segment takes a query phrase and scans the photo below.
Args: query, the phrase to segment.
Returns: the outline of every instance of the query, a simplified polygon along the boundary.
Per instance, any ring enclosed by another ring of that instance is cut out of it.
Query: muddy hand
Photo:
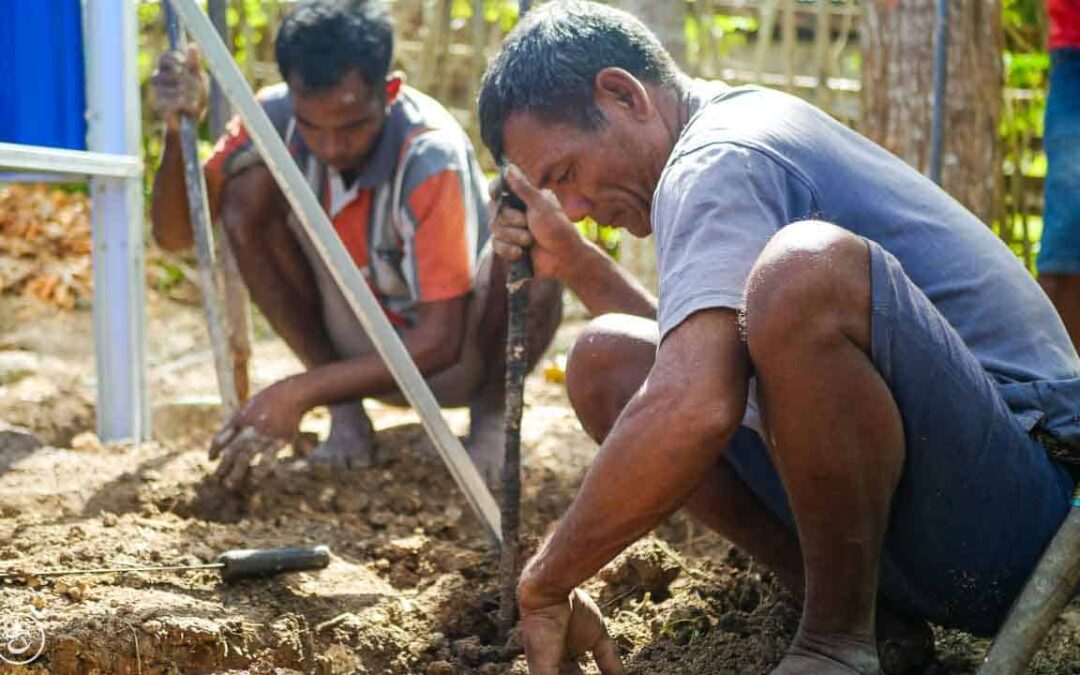
[[[287,443],[281,439],[263,435],[253,427],[246,426],[238,430],[231,426],[227,426],[215,438],[210,451],[210,459],[221,458],[214,475],[229,489],[238,490],[250,482],[255,483],[267,477],[272,471],[276,462],[276,454]],[[252,464],[258,458],[258,464]]]
[[[625,672],[614,643],[607,632],[599,609],[590,597],[579,589],[574,589],[565,601],[539,608],[521,607],[521,621],[522,637],[529,669],[531,675],[553,675],[582,672],[577,662],[579,657],[591,652],[601,675],[621,675]]]
[[[297,434],[301,418],[306,411],[299,401],[291,381],[284,380],[264,389],[248,401],[244,405],[213,439],[209,452],[209,459],[221,459],[215,474],[230,489],[239,489],[249,480],[256,482],[265,478],[272,472],[276,461],[276,453]]]
[[[502,191],[501,181],[493,181],[491,188],[492,197],[495,201],[490,228],[496,254],[509,261],[517,260],[531,247],[534,274],[538,277],[548,277],[559,278],[563,266],[572,265],[577,250],[586,243],[584,238],[563,211],[555,195],[551,191],[536,189],[515,166],[511,165],[505,173],[507,184],[511,189],[526,205],[527,209],[523,212],[500,202],[497,197]]]
[[[168,129],[175,130],[179,128],[179,117],[182,113],[190,116],[197,120],[201,118],[207,106],[208,88],[206,79],[202,72],[200,62],[200,53],[196,44],[189,44],[185,54],[174,51],[161,53],[151,80],[152,104],[156,112],[163,118]]]

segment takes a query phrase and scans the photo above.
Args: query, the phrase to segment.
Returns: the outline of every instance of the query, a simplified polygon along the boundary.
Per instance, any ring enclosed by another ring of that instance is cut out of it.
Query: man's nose
[[[324,138],[322,145],[323,154],[327,161],[332,163],[346,159],[349,155],[349,145],[346,139],[341,134],[333,133],[328,133]]]
[[[573,222],[577,222],[586,218],[592,213],[593,207],[593,202],[580,194],[557,195],[564,210],[569,220]]]

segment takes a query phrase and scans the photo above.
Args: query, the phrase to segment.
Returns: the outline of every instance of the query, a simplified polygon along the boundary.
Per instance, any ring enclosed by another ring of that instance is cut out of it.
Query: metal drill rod
[[[219,286],[215,269],[214,243],[206,191],[205,178],[198,158],[196,121],[184,113],[180,118],[180,134],[189,216],[194,236],[198,265],[198,277],[218,386],[221,397],[223,415],[227,420],[238,409],[239,402],[228,338],[224,329],[224,314],[219,297]],[[183,36],[170,3],[165,1],[164,6],[170,49],[180,51],[184,46]]]
[[[233,248],[228,236],[223,233],[218,242],[225,323],[236,391],[239,404],[243,404],[250,395],[249,365],[251,354],[251,316],[249,292],[241,276]],[[216,79],[211,79],[209,107],[209,128],[214,139],[220,138],[225,132],[231,113],[223,92]],[[227,0],[207,0],[207,11],[210,19],[221,38],[228,44]]]
[[[508,637],[516,620],[517,610],[516,589],[519,570],[520,545],[521,455],[520,449],[524,388],[524,381],[528,371],[528,355],[527,332],[530,287],[533,271],[529,252],[525,251],[521,258],[510,263],[507,279],[508,327],[507,334],[505,388],[505,449],[502,482],[501,520],[502,524],[502,546],[500,552],[500,586],[499,631],[504,638]],[[500,196],[497,208],[505,206],[525,211],[525,203],[507,187],[504,168],[500,173]],[[519,22],[529,9],[529,0],[519,0]]]
[[[148,571],[152,572],[196,570],[203,569],[215,569],[224,567],[224,563],[217,562],[194,565],[160,566],[147,566],[99,568],[72,570],[53,570],[38,572],[20,572],[0,574],[0,579],[18,579],[32,577],[36,578],[47,577],[93,575]]]

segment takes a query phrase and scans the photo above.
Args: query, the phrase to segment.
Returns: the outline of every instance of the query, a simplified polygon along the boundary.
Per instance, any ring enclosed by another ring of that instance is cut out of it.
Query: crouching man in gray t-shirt
[[[529,245],[537,274],[559,278],[599,317],[572,350],[567,377],[569,395],[583,426],[602,446],[577,498],[521,577],[519,590],[527,658],[536,672],[556,672],[560,660],[591,650],[605,673],[622,671],[594,604],[575,587],[680,506],[770,567],[805,603],[798,635],[777,673],[878,673],[882,662],[877,643],[889,624],[927,647],[926,620],[987,635],[995,630],[1068,508],[1075,478],[1055,457],[1079,454],[1080,361],[1048,299],[1009,251],[971,213],[904,163],[806,103],[775,91],[688,80],[645,27],[624,13],[592,3],[550,3],[533,13],[512,33],[486,75],[479,101],[483,138],[496,156],[514,164],[507,182],[527,204],[527,214],[503,207],[492,224],[498,253],[513,260]],[[660,279],[658,303],[570,224],[586,216],[656,240]]]

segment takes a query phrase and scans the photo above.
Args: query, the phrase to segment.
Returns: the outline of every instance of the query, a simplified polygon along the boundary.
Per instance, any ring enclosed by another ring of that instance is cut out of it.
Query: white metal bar
[[[142,161],[136,156],[71,150],[0,142],[0,169],[28,172],[39,172],[80,177],[99,177],[118,178],[139,177],[142,172]]]
[[[93,177],[91,186],[94,239],[93,259],[95,279],[93,307],[97,372],[97,413],[98,435],[104,440],[147,440],[151,429],[146,384],[146,364],[144,322],[144,277],[142,163],[135,173],[118,177]],[[92,152],[134,157],[140,155],[141,128],[136,65],[137,39],[136,6],[129,0],[87,0],[84,4],[87,94],[88,146]]]
[[[437,402],[400,339],[383,312],[378,302],[338,237],[326,214],[254,95],[213,26],[194,0],[172,0],[172,5],[191,36],[201,47],[208,66],[234,107],[242,117],[247,129],[315,248],[404,394],[420,417],[424,426],[453,477],[492,538],[501,543],[501,530],[499,509],[489,490],[458,439],[447,426]]]

